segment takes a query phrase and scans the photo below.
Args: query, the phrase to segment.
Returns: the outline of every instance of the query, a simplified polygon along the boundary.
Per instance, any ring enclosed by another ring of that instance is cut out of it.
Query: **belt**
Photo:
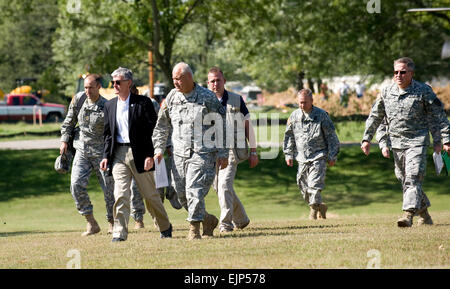
[[[131,144],[129,143],[117,143],[118,146],[131,146]]]

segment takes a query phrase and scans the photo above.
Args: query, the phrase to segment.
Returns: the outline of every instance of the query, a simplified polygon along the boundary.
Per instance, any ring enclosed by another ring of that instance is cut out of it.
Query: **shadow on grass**
[[[60,231],[25,231],[7,232],[0,232],[0,238],[7,237],[12,237],[26,235],[46,234],[57,233],[70,233],[79,232],[79,230],[62,230]]]
[[[393,159],[384,159],[374,144],[372,152],[368,157],[363,154],[358,146],[342,147],[336,165],[327,169],[326,186],[322,194],[324,202],[332,204],[334,209],[342,209],[374,203],[396,203],[402,201],[402,193],[400,183],[395,179]],[[58,154],[57,150],[30,150],[22,151],[0,150],[0,203],[16,198],[23,198],[35,196],[53,195],[62,193],[68,194],[70,182],[70,174],[60,175],[54,171],[54,161]],[[289,168],[286,164],[281,150],[276,159],[262,159],[257,167],[250,169],[247,162],[240,164],[237,173],[235,183],[235,189],[244,205],[255,206],[275,204],[284,205],[292,204],[305,205],[296,183],[297,166]],[[430,151],[424,187],[425,192],[435,194],[450,194],[450,184],[449,177],[435,175]],[[91,179],[88,190],[101,191],[97,181]]]
[[[395,177],[393,159],[387,159],[383,158],[378,148],[373,144],[372,153],[368,156],[364,155],[358,146],[342,147],[336,165],[327,169],[326,184],[322,197],[325,203],[332,203],[334,209],[343,209],[358,206],[364,206],[373,203],[397,203],[402,201],[402,192],[401,185]],[[274,203],[286,205],[296,202],[305,204],[296,183],[297,166],[289,168],[285,163],[284,156],[281,151],[276,159],[262,160],[256,168],[250,169],[247,162],[240,164],[237,172],[235,189],[238,193],[243,203],[261,202]],[[436,194],[450,194],[448,177],[435,175],[432,161],[428,161],[427,174],[424,183],[424,191]]]
[[[54,169],[54,162],[58,154],[58,150],[0,150],[0,177],[0,202],[4,202],[16,198],[23,198],[37,196],[52,195],[69,192],[70,183],[70,174],[66,174],[62,175],[57,173]]]

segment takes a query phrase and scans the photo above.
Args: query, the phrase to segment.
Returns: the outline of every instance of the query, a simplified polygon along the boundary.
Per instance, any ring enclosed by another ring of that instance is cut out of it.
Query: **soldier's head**
[[[394,61],[394,80],[400,88],[404,89],[408,87],[411,83],[414,73],[415,65],[412,59],[408,57],[403,57]]]
[[[222,98],[224,91],[224,86],[226,82],[226,80],[224,77],[223,73],[220,68],[216,67],[213,67],[209,70],[208,75],[208,79],[207,84],[208,82],[208,88],[215,93],[218,98]]]
[[[133,82],[133,74],[131,70],[126,68],[120,67],[114,71],[111,75],[112,79],[112,84],[114,88],[114,93],[119,96],[126,98],[130,93],[130,89]]]
[[[194,85],[193,74],[191,69],[188,64],[184,63],[185,62],[180,62],[174,66],[172,73],[172,77],[174,86],[179,92],[184,93],[184,94],[189,93],[194,89]]]
[[[85,93],[90,100],[94,102],[99,98],[99,90],[101,87],[101,76],[97,74],[90,74],[85,77],[84,82],[84,89]]]
[[[312,91],[309,89],[302,89],[298,91],[297,96],[297,101],[300,109],[301,108],[304,112],[308,113],[312,110],[313,104],[313,98]]]

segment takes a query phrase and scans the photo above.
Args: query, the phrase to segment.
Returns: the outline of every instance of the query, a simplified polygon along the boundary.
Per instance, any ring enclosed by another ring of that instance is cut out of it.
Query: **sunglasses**
[[[126,80],[115,80],[117,81],[112,80],[111,83],[112,86],[116,85],[115,84],[120,86],[121,82]]]
[[[394,75],[398,75],[399,74],[404,75],[409,71],[402,70],[400,71],[394,71]]]

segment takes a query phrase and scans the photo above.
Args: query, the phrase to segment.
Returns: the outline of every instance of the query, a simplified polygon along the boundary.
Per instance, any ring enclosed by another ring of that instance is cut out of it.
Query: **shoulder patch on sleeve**
[[[167,109],[167,104],[166,99],[163,99],[162,103],[161,104],[161,109]]]

